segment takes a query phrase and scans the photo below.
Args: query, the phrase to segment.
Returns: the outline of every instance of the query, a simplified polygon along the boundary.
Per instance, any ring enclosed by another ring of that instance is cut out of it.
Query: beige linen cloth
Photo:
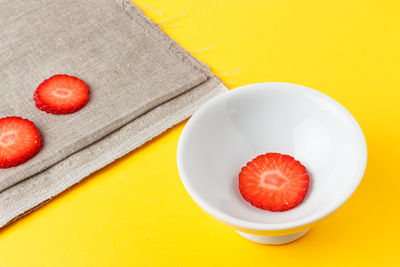
[[[0,5],[0,117],[11,116],[21,116],[34,122],[41,132],[45,143],[41,152],[25,164],[9,169],[0,169],[0,228],[42,205],[58,194],[80,181],[85,177],[134,149],[189,116],[200,106],[210,98],[227,90],[205,65],[196,60],[167,35],[128,0],[1,0]],[[90,87],[90,102],[77,113],[66,115],[51,115],[36,109],[32,94],[41,81],[55,74],[65,74],[82,78]]]

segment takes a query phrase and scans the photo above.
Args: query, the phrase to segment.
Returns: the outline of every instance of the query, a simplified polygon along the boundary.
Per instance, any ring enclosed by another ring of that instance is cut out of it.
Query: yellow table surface
[[[338,0],[334,1],[288,0],[243,1],[235,0],[139,0],[164,14],[159,15],[149,9],[144,10],[154,21],[165,21],[186,14],[183,18],[166,24],[173,27],[164,27],[166,32],[188,50],[197,50],[211,46],[215,48],[193,54],[212,67],[213,73],[220,74],[239,68],[241,70],[232,81],[231,88],[255,82],[280,81],[304,85],[318,90],[334,98],[346,107],[358,121],[366,137],[369,155],[366,173],[360,187],[344,206],[298,241],[284,246],[266,246],[253,243],[242,238],[231,229],[214,220],[199,208],[186,192],[179,178],[176,163],[176,146],[184,124],[180,124],[133,152],[93,175],[35,212],[0,231],[0,266],[285,266],[400,266],[400,155],[400,2],[396,0]],[[221,78],[228,83],[231,77],[227,75]]]

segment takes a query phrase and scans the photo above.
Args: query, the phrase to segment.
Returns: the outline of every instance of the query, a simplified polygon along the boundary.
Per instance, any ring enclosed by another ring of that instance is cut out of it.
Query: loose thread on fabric
[[[161,25],[156,23],[159,27],[166,28],[175,28],[178,26],[174,25]]]
[[[212,48],[214,48],[214,46],[212,45],[210,46],[202,49],[196,50],[187,50],[188,52],[193,53],[202,52],[208,50]]]
[[[171,28],[175,28],[178,26],[174,25],[168,25],[169,23],[174,22],[183,18],[188,15],[185,13],[183,14],[178,16],[164,21],[156,22],[155,22],[158,26],[163,27]],[[236,77],[241,70],[242,69],[238,68],[215,76],[220,77],[230,74],[234,72],[230,79],[228,84],[222,81],[227,87],[230,87],[234,78]],[[146,9],[148,9],[160,16],[164,15],[150,6],[146,4],[134,1],[132,1],[133,3]],[[190,53],[196,53],[205,51],[214,48],[213,44],[210,46],[202,49],[194,50],[186,50]]]
[[[134,1],[131,1],[135,4],[139,6],[142,6],[142,8],[151,10],[151,11],[160,16],[162,16],[164,15],[160,12],[156,10],[150,6],[149,5]]]
[[[183,18],[188,15],[185,13],[183,14],[178,16],[164,21],[156,22],[155,23],[160,26],[163,27],[170,27],[170,25],[165,25],[172,22],[174,22]]]
[[[235,77],[241,70],[239,67],[238,69],[234,69],[224,73],[216,75],[218,77],[220,77],[233,73],[229,82],[229,83],[226,85],[231,86],[232,82]]]

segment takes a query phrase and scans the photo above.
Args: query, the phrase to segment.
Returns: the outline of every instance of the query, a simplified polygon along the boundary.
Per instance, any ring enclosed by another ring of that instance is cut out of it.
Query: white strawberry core
[[[17,136],[15,132],[8,132],[0,135],[0,145],[4,146],[8,146],[12,145],[15,141]]]
[[[53,95],[57,97],[64,98],[66,98],[70,96],[71,95],[71,91],[67,89],[63,88],[58,88],[52,92]]]
[[[272,189],[278,189],[282,187],[287,181],[287,178],[283,176],[280,172],[274,171],[267,171],[269,172],[264,172],[261,176],[261,182],[262,186]]]

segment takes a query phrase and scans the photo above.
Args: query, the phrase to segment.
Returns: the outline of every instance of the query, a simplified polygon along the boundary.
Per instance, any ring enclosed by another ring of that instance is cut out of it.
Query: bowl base
[[[292,234],[279,236],[267,236],[255,235],[242,232],[236,230],[237,233],[243,237],[251,241],[262,244],[274,245],[278,245],[285,244],[292,242],[300,238],[310,230],[307,230],[300,232]]]

